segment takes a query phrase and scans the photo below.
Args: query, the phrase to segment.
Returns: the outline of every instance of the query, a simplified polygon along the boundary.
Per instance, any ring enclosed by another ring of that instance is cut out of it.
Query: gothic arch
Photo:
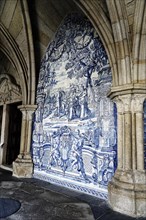
[[[21,89],[20,87],[15,80],[16,79],[12,76],[6,73],[2,73],[1,75],[0,73],[0,104],[4,105],[2,104],[12,102],[17,102],[21,101],[22,98],[21,93]]]
[[[21,9],[22,12],[23,26],[27,47],[28,55],[27,64],[20,49],[16,42],[8,31],[2,23],[0,23],[0,35],[1,43],[0,48],[2,51],[8,58],[15,67],[20,76],[21,80],[22,95],[23,99],[22,102],[29,105],[34,104],[35,100],[35,62],[34,55],[33,40],[31,28],[31,24],[28,9],[27,1],[20,1]]]
[[[99,4],[94,2],[88,1],[84,1],[80,0],[79,2],[75,1],[76,3],[86,15],[89,19],[93,25],[100,37],[104,46],[109,58],[110,66],[111,64],[112,72],[113,84],[117,84],[118,80],[117,72],[116,61],[115,57],[116,57],[114,45],[114,42],[112,34],[112,29],[109,21],[105,13]],[[97,9],[100,12],[98,13],[97,14]]]
[[[146,78],[145,77],[145,69],[143,66],[145,65],[144,62],[146,58],[146,53],[144,53],[145,42],[146,36],[145,26],[146,16],[146,6],[145,8],[146,2],[144,1],[136,1],[136,7],[135,14],[134,19],[135,17],[133,32],[134,37],[133,44],[133,50],[134,68],[133,79],[134,83],[145,83],[145,79],[144,81],[142,80]]]
[[[28,80],[27,71],[27,66],[23,56],[18,46],[15,41],[7,30],[1,22],[0,25],[0,38],[1,40],[0,49],[7,57],[13,65],[14,66],[16,70],[19,74],[21,81],[22,97],[22,101],[24,104],[26,103],[28,90],[27,85],[27,78]]]
[[[28,91],[27,104],[29,105],[34,104],[35,100],[35,83],[36,79],[35,64],[34,49],[33,42],[33,38],[31,26],[30,17],[28,8],[28,4],[26,0],[22,1],[20,1],[21,5],[23,24],[25,35],[26,41],[27,43],[28,59],[27,65],[28,69]]]
[[[111,2],[107,1],[107,5],[111,22],[112,26],[112,31],[114,39],[115,48],[116,52],[116,56],[118,73],[118,82],[117,86],[128,84],[132,83],[131,82],[131,57],[129,43],[129,37],[127,33],[129,33],[128,25],[127,22],[128,22],[125,4],[123,1],[118,1],[112,0]]]
[[[100,1],[94,1],[96,0],[91,1],[85,0],[86,1],[80,0],[81,1],[74,0],[74,1],[81,9],[86,15],[92,23],[94,27],[99,35],[105,48],[108,55],[108,56],[112,71],[112,84],[113,88],[121,85],[122,86],[126,84],[131,84],[132,82],[131,61],[130,38],[130,36],[126,33],[129,33],[128,26],[128,22],[125,3],[121,1],[117,1],[113,0],[111,1],[107,1],[107,5],[106,6],[106,2],[104,3],[107,8],[107,14],[106,13],[101,6]],[[109,13],[109,17],[106,15]]]
[[[75,2],[81,9],[91,22],[101,39],[106,51],[108,55],[109,60],[112,71],[112,78],[113,86],[119,85],[118,84],[119,81],[118,76],[118,71],[116,61],[116,49],[114,43],[114,39],[110,22],[106,14],[103,9],[98,3],[97,1],[93,1],[83,0],[78,1],[74,0]],[[97,12],[98,10],[98,14]]]

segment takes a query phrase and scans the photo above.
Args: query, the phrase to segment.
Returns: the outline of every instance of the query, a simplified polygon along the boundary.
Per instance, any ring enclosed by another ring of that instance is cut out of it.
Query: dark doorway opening
[[[17,157],[19,153],[20,149],[20,142],[21,128],[22,114],[21,112],[17,107],[22,104],[20,103],[14,103],[9,105],[9,120],[8,137],[8,141],[6,157],[6,165],[11,165],[12,163]]]

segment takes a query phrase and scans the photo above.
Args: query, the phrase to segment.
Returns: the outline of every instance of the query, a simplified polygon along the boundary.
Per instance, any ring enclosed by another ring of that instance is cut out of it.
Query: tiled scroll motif
[[[55,35],[54,39],[49,45],[42,61],[37,92],[37,103],[38,107],[36,111],[35,116],[33,135],[33,158],[35,171],[44,171],[42,175],[46,174],[51,174],[55,176],[62,176],[71,181],[78,183],[84,183],[86,188],[95,186],[98,188],[106,188],[109,181],[113,175],[116,168],[116,146],[117,142],[116,133],[116,108],[113,103],[107,98],[107,94],[111,86],[111,71],[105,50],[99,38],[91,24],[87,19],[77,14],[69,14],[65,19]]]

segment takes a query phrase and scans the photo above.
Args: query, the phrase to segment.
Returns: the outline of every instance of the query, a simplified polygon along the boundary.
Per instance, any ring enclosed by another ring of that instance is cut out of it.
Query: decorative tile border
[[[87,187],[80,185],[77,183],[76,184],[70,181],[65,178],[60,178],[56,179],[58,178],[55,176],[50,175],[40,171],[34,171],[34,173],[33,177],[41,180],[45,181],[61,186],[66,187],[70,189],[85,193],[102,199],[107,200],[108,196],[107,194],[107,190],[103,190],[99,189],[96,187],[98,189],[95,189]]]

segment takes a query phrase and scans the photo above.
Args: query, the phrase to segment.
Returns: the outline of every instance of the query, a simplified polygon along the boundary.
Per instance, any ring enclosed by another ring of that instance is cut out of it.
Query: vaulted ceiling
[[[76,11],[80,11],[80,13],[82,13],[80,9],[77,6],[72,0],[45,0],[37,1],[39,0],[35,0],[31,1],[27,1],[29,2],[29,9],[32,26],[32,28],[34,39],[34,45],[37,56],[36,55],[37,62],[35,63],[39,63],[41,59],[45,52],[46,48],[53,37],[59,26],[62,21],[67,14]]]
[[[1,57],[7,57],[7,62],[11,61],[10,62],[15,70],[15,75],[19,75],[20,81],[26,85],[26,91],[23,93],[27,95],[29,89],[27,83],[26,83],[29,79],[29,74],[34,73],[37,80],[39,71],[40,65],[41,60],[49,43],[53,37],[59,26],[64,17],[69,13],[76,11],[80,11],[82,13],[78,6],[74,2],[70,0],[40,0],[42,1],[34,0],[30,1],[20,0],[0,0],[0,45]],[[3,58],[1,58],[1,66],[5,65]],[[35,84],[35,82],[31,79],[29,84]],[[17,69],[18,63],[20,63],[20,68]],[[21,75],[24,75],[23,79],[21,81]]]

